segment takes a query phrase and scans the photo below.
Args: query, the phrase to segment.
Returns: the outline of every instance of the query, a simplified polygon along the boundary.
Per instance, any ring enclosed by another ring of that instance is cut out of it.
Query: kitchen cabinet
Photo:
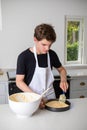
[[[71,77],[67,77],[68,79],[69,85],[70,87],[68,88],[70,88],[68,92],[66,93],[66,97],[69,98],[80,98],[87,97],[87,70],[77,70],[73,71],[69,70],[71,71],[67,71],[67,74]],[[18,88],[16,87],[15,83],[12,82],[8,83],[8,77],[6,72],[8,71],[6,70],[5,70],[3,75],[0,75],[0,104],[4,104],[8,103],[8,93],[9,95],[16,92],[19,92]],[[60,90],[58,90],[57,86],[59,86],[59,82],[60,78],[58,78],[59,76],[58,77],[58,73],[57,71],[53,71],[53,72],[55,79],[54,83],[54,87],[56,94],[57,99],[59,95],[58,93],[61,93]],[[14,71],[15,73],[15,70],[14,69],[12,74],[11,72],[10,74],[12,78],[15,74]]]
[[[74,77],[71,79],[70,86],[70,98],[82,98],[87,97],[87,76],[76,76],[78,77]]]
[[[8,84],[3,82],[4,83],[0,83],[0,104],[4,104],[8,103]]]
[[[8,80],[7,75],[5,71],[2,72],[4,73],[0,73],[0,104],[7,104],[8,102]]]

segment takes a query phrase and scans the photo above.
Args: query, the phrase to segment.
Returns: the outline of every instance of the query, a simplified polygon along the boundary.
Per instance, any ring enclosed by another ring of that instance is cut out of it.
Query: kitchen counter
[[[1,74],[0,77],[0,83],[7,82],[8,80],[8,78],[6,72],[3,72],[2,76]]]
[[[67,73],[67,76],[68,74],[71,78],[71,79],[80,77],[84,77],[87,76],[87,69],[72,69],[70,70],[66,69]],[[56,76],[58,75],[58,73],[56,69],[53,69],[53,75]]]
[[[67,70],[67,76],[68,74],[71,78],[72,79],[76,78],[83,77],[87,76],[87,69],[76,69],[72,70]],[[1,70],[3,71],[3,75],[0,75],[0,83],[3,82],[1,83],[6,82],[8,82],[8,77],[6,72],[9,71],[10,72],[10,76],[14,78],[16,77],[16,70],[15,69],[11,70],[13,69],[9,70]],[[54,76],[58,76],[58,71],[55,69],[52,70]],[[10,82],[10,81],[9,80],[9,82]],[[13,82],[14,82],[14,81],[13,80]]]
[[[87,98],[83,98],[85,99],[70,99],[71,105],[71,109],[67,111],[63,112],[52,112],[45,109],[43,110],[39,110],[32,116],[28,118],[18,118],[10,109],[8,104],[0,105],[0,130],[31,130],[62,130],[87,130],[87,120],[86,122],[87,114]]]

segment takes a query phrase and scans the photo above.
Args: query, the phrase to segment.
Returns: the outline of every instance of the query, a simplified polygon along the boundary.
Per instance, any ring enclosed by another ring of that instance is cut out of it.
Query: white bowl
[[[19,117],[27,117],[31,116],[34,112],[36,112],[39,107],[41,100],[42,97],[38,94],[25,92],[23,92],[19,93],[13,94],[9,96],[9,105],[12,111]]]

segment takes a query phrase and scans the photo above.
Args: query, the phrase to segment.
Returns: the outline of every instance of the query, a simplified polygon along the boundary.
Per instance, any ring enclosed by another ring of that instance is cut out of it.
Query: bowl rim
[[[41,100],[42,96],[41,98],[41,95],[33,92],[20,92],[16,93],[9,95],[9,99],[8,98],[9,101],[19,104],[17,103],[25,104],[29,104],[27,103],[31,104],[39,100]],[[12,95],[21,94],[25,94],[25,93],[38,95],[39,97],[39,98],[33,101],[29,102],[27,102],[15,101],[11,99],[10,98]]]

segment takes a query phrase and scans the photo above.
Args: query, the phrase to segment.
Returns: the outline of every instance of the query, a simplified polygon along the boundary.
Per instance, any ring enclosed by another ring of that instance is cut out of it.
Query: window
[[[66,29],[65,34],[65,64],[83,64],[83,60],[84,46],[84,19],[83,17],[67,16],[65,18],[65,24],[66,22],[65,27],[65,31]]]

